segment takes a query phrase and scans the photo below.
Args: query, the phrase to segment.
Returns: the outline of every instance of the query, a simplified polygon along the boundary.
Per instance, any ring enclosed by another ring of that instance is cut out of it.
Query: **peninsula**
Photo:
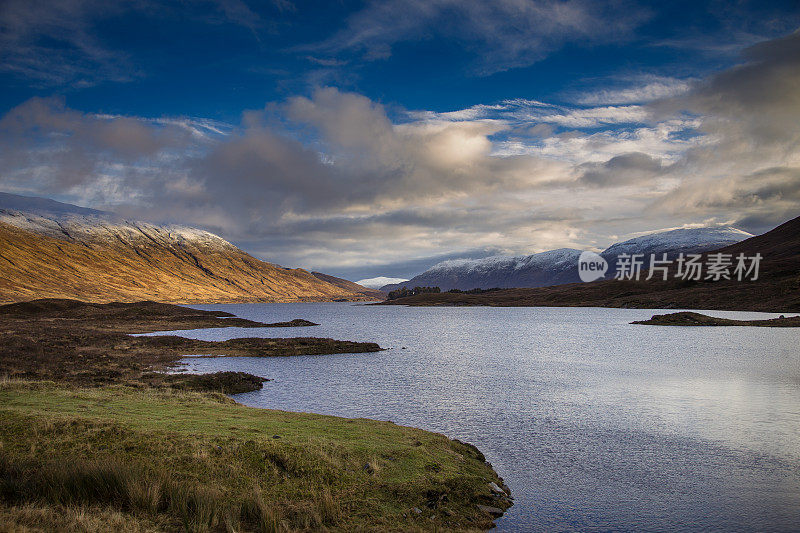
[[[266,357],[379,351],[378,344],[318,338],[240,338],[222,342],[199,341],[171,335],[130,336],[134,333],[213,327],[306,327],[314,324],[300,319],[268,325],[217,311],[203,311],[154,302],[96,304],[69,300],[46,299],[0,306],[0,477],[3,481],[0,522],[14,530],[182,530],[186,531],[379,530],[383,531],[436,530],[477,531],[487,529],[512,502],[507,488],[476,447],[436,434],[387,422],[248,408],[222,395],[261,388],[267,378],[234,371],[199,375],[166,373],[184,354]]]

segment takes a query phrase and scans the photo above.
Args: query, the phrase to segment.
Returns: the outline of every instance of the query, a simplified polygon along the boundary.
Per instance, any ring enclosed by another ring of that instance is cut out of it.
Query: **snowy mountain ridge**
[[[0,221],[20,229],[55,238],[65,238],[78,241],[113,241],[124,240],[130,242],[143,239],[156,240],[178,244],[193,244],[217,248],[221,250],[236,247],[224,239],[210,232],[196,228],[175,224],[160,225],[134,220],[127,220],[112,213],[70,205],[46,199],[20,196],[0,192]]]
[[[402,287],[427,286],[438,286],[443,290],[481,288],[541,287],[581,281],[576,270],[581,250],[563,248],[524,256],[509,256],[497,255],[479,259],[456,259],[440,262],[421,274],[406,282],[383,286],[381,290],[390,291]],[[622,254],[667,254],[670,259],[681,253],[699,253],[725,247],[753,236],[749,233],[730,226],[718,226],[672,230],[652,233],[611,245],[600,254],[610,263],[607,276],[613,276],[618,256]]]
[[[302,269],[290,269],[256,259],[219,236],[204,230],[180,225],[161,225],[125,219],[114,214],[43,199],[0,193],[0,257],[5,261],[0,276],[0,302],[24,301],[43,297],[76,299],[99,302],[148,300],[183,303],[266,301],[270,302],[352,300],[379,299],[379,295],[344,280],[321,274],[314,275]]]
[[[554,265],[574,260],[580,255],[581,251],[576,249],[562,248],[525,256],[510,256],[498,255],[477,259],[454,259],[443,261],[430,268],[427,272],[468,271],[485,271],[498,268],[506,268],[518,270],[536,265]]]
[[[680,229],[648,234],[619,243],[614,244],[600,254],[606,258],[619,255],[623,253],[634,254],[666,253],[670,254],[685,253],[697,253],[723,247],[754,236],[752,234],[730,226],[721,226],[719,227],[707,227]]]

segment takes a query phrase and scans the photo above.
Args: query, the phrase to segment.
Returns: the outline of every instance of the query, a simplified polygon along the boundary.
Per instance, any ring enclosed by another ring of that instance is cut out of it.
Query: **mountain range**
[[[700,262],[709,263],[711,254],[725,254],[732,259],[743,253],[746,257],[761,255],[758,278],[739,281],[735,276],[717,281],[703,277],[699,280],[678,278],[675,264],[668,272],[668,279],[637,280],[600,280],[589,283],[576,283],[534,288],[510,288],[471,294],[447,292],[418,294],[384,302],[388,304],[426,306],[575,306],[640,308],[655,309],[740,310],[775,312],[800,312],[800,216],[762,235],[751,237],[736,243],[704,253]]]
[[[479,259],[461,259],[444,261],[408,281],[381,287],[383,291],[391,291],[402,287],[437,286],[444,291],[453,289],[524,288],[544,287],[579,282],[578,259],[582,250],[564,248],[525,256],[495,256]],[[612,277],[616,271],[617,257],[622,254],[641,254],[648,260],[651,253],[661,258],[665,252],[670,260],[680,253],[700,253],[725,247],[753,236],[749,233],[729,226],[680,229],[649,234],[611,245],[599,254],[610,264],[606,277]]]
[[[175,225],[160,225],[124,219],[113,214],[45,199],[0,193],[0,302],[11,302],[42,298],[71,298],[94,302],[152,300],[175,303],[282,302],[380,299],[381,293],[332,276],[284,267],[256,259],[217,235],[197,228]]]

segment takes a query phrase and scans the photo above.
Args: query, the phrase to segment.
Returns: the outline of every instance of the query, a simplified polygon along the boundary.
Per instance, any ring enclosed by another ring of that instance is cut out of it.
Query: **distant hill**
[[[621,307],[657,309],[694,309],[743,310],[777,312],[800,312],[800,216],[764,234],[721,248],[717,252],[735,255],[742,253],[750,257],[759,252],[762,256],[758,281],[743,280],[699,281],[676,279],[671,275],[669,280],[632,281],[604,280],[589,283],[576,283],[547,287],[506,289],[475,294],[457,293],[421,294],[384,302],[388,304],[427,306],[566,306]]]
[[[475,288],[533,288],[580,282],[577,266],[581,250],[565,248],[526,256],[495,256],[481,259],[444,261],[406,282],[382,286],[381,290],[388,292],[402,287],[437,286],[444,291],[454,289],[467,290]],[[616,271],[617,256],[622,253],[651,255],[667,253],[670,259],[681,253],[699,253],[720,248],[753,236],[749,233],[730,227],[706,227],[690,229],[681,229],[650,234],[612,245],[600,254],[609,262],[609,276]]]
[[[0,302],[11,302],[43,298],[69,298],[95,302],[152,300],[171,303],[324,301],[377,299],[360,289],[330,283],[302,269],[289,269],[256,259],[217,235],[195,228],[180,226],[163,226],[123,219],[113,214],[79,207],[50,200],[1,193],[0,198]]]
[[[42,216],[48,216],[55,217],[67,215],[114,217],[112,213],[77,206],[55,201],[50,199],[11,194],[0,192],[0,209],[20,212],[38,214]]]
[[[371,278],[366,278],[355,281],[360,285],[370,288],[379,289],[384,286],[391,284],[395,284],[405,282],[409,280],[406,278],[401,278],[382,276]]]
[[[406,282],[388,285],[380,289],[387,292],[401,287],[436,286],[445,291],[452,289],[468,290],[473,288],[514,287],[535,287],[579,281],[577,267],[580,250],[564,248],[531,255],[514,257],[506,256],[495,256],[479,259],[460,259],[444,261]]]
[[[385,292],[375,289],[368,288],[348,280],[330,275],[312,271],[311,274],[321,280],[346,290],[361,294],[371,299],[383,300],[386,296]]]

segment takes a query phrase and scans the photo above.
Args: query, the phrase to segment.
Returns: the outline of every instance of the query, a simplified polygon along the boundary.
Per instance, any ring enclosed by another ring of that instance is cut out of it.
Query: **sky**
[[[0,8],[0,191],[44,197],[141,219],[198,226],[218,234],[265,261],[326,272],[354,280],[381,276],[410,278],[441,260],[504,254],[522,255],[563,247],[593,250],[652,231],[727,224],[757,234],[800,214],[800,4],[796,1],[693,1],[655,2],[568,0],[394,0],[314,2],[231,0],[131,1],[83,0],[2,0]]]

